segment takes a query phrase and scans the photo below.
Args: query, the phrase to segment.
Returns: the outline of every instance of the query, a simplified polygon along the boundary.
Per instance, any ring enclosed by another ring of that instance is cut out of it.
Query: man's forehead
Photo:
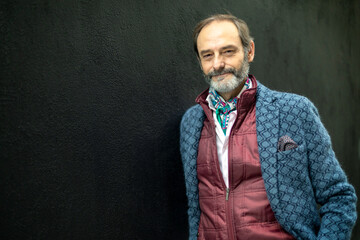
[[[235,24],[232,22],[228,20],[214,20],[202,28],[200,32],[199,31],[199,36],[202,35],[208,34],[215,33],[222,31],[226,32],[230,34],[234,34],[238,35],[238,30]]]
[[[215,20],[204,27],[203,28],[200,32],[197,39],[198,47],[201,47],[201,45],[212,42],[213,43],[217,42],[218,44],[222,41],[232,41],[235,43],[241,44],[241,40],[240,39],[238,30],[234,23],[230,21],[225,20],[219,21]]]

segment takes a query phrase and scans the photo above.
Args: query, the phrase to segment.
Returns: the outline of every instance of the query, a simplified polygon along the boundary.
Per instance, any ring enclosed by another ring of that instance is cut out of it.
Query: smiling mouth
[[[228,74],[231,74],[229,73],[223,73],[225,74],[221,74],[219,75],[213,76],[213,79],[215,76],[216,79],[216,81],[221,81],[225,79]]]

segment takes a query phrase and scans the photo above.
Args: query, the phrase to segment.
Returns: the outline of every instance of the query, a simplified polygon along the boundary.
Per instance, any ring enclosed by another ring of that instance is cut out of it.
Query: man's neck
[[[238,96],[243,87],[245,83],[246,79],[244,79],[238,87],[232,91],[224,93],[222,93],[218,92],[224,100],[228,101],[229,100],[233,98]]]

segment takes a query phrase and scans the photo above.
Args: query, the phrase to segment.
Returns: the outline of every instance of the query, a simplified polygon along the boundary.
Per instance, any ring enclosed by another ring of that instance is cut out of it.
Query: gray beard
[[[221,93],[225,93],[230,92],[234,90],[242,84],[242,83],[248,75],[250,67],[249,64],[248,60],[246,56],[244,56],[244,59],[241,67],[238,71],[234,68],[223,69],[222,71],[214,71],[210,72],[206,75],[204,75],[207,83],[218,92]],[[232,72],[233,76],[225,82],[219,81],[213,81],[211,77],[219,75]]]

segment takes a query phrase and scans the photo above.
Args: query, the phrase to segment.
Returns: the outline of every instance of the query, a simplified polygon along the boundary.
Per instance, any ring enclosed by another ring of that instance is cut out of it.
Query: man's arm
[[[331,146],[331,141],[330,136],[321,122],[318,112],[314,105],[308,100],[308,105],[310,110],[307,116],[305,124],[306,134],[305,138],[308,150],[310,176],[317,203],[321,205],[319,211],[321,218],[321,224],[317,239],[350,239],[352,229],[355,223],[357,217],[356,210],[356,203],[357,199],[354,188],[348,182],[345,174],[336,158]]]
[[[204,114],[200,106],[196,105],[188,110],[184,115],[181,122],[180,129],[180,149],[184,171],[186,189],[186,193],[188,200],[188,211],[189,233],[189,240],[197,239],[198,228],[199,224],[200,216],[199,199],[197,174],[196,163],[198,147],[200,137],[204,118]]]

